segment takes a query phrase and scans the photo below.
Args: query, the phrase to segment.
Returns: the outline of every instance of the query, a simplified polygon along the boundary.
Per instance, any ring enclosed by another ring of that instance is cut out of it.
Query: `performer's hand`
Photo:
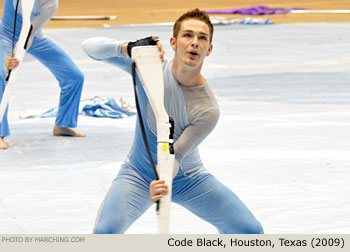
[[[159,38],[159,36],[152,36],[153,41],[154,40],[157,40],[157,44],[156,44],[160,52],[161,61],[164,62],[164,56],[165,52],[163,46],[162,48],[162,43],[158,40]]]
[[[163,195],[167,194],[169,192],[168,187],[165,183],[165,181],[163,180],[153,180],[150,185],[150,197],[153,202],[156,202],[163,197]]]
[[[7,59],[5,65],[6,63],[6,68],[9,70],[11,70],[15,68],[19,65],[19,60],[13,56],[9,56]]]
[[[123,54],[126,56],[132,57],[131,56],[131,51],[133,47],[140,46],[157,45],[158,48],[160,52],[161,61],[163,62],[164,60],[164,55],[165,53],[163,48],[161,42],[157,40],[160,37],[158,36],[151,36],[149,37],[137,40],[133,42],[124,43],[122,47]]]

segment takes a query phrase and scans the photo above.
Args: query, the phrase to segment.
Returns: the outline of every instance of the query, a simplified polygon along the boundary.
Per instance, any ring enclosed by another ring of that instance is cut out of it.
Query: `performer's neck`
[[[181,86],[191,87],[204,85],[206,82],[200,71],[201,71],[202,63],[198,66],[188,66],[184,64],[179,63],[176,58],[174,58],[172,66],[172,72],[175,78]]]

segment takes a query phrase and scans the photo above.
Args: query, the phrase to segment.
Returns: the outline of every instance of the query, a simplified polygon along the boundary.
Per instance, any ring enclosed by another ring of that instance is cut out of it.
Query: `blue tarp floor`
[[[214,33],[214,51],[205,61],[203,73],[217,96],[221,112],[220,120],[215,130],[199,147],[205,167],[236,193],[249,207],[262,223],[266,233],[302,234],[319,233],[350,233],[350,141],[350,42],[349,23],[318,23],[314,24],[292,24],[257,26],[239,25],[217,26]],[[9,149],[0,153],[0,233],[38,233],[42,234],[91,233],[99,205],[126,156],[132,143],[135,116],[122,119],[99,118],[79,116],[79,130],[87,134],[86,138],[52,137],[53,118],[20,119],[20,114],[35,111],[43,112],[57,105],[59,89],[56,81],[47,69],[27,54],[10,100],[10,112],[11,136],[7,138]],[[169,44],[172,28],[161,26],[121,26],[99,29],[47,29],[43,32],[65,50],[74,60],[86,76],[82,99],[95,96],[108,97],[134,102],[131,77],[120,70],[88,58],[83,52],[81,46],[82,41],[93,36],[104,36],[124,40],[132,40],[153,34],[159,35],[168,57],[173,56]],[[217,233],[216,229],[180,206],[173,204],[170,228],[170,233]],[[157,233],[155,207],[151,207],[126,233]]]

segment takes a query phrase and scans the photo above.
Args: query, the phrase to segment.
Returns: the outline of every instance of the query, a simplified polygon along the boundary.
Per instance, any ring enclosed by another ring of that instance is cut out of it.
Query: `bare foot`
[[[7,149],[8,148],[5,142],[3,137],[0,137],[0,149]]]
[[[74,130],[72,128],[64,127],[60,127],[55,125],[53,131],[53,135],[56,136],[64,136],[81,137],[85,137],[85,134]]]

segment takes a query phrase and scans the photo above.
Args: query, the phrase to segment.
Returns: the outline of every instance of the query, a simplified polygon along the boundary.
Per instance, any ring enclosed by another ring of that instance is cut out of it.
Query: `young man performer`
[[[194,9],[181,16],[174,25],[173,36],[170,40],[171,47],[175,52],[174,58],[163,62],[164,86],[164,103],[169,116],[173,118],[175,123],[174,144],[175,158],[179,165],[174,174],[172,189],[172,201],[182,205],[201,218],[216,226],[220,233],[263,233],[262,227],[250,211],[232,191],[221,183],[203,167],[197,147],[212,130],[215,126],[219,117],[219,109],[214,95],[207,82],[201,74],[201,70],[204,59],[212,52],[213,47],[212,43],[213,27],[208,16],[198,9]],[[137,120],[133,145],[126,161],[121,168],[119,173],[113,182],[101,206],[93,232],[98,233],[122,233],[152,205],[152,201],[157,201],[168,191],[164,181],[155,180],[146,151],[140,129],[140,125]],[[159,41],[155,42],[158,37],[154,36],[133,42],[120,42],[113,39],[103,38],[90,38],[83,43],[84,50],[91,58],[112,64],[130,72],[131,64],[130,54],[132,47],[142,45],[149,45],[157,43],[163,60],[164,52]],[[153,158],[156,159],[157,143],[155,117],[149,103],[146,95],[138,79],[137,85],[140,107],[145,126],[146,132]]]
[[[47,67],[51,71],[58,81],[61,89],[58,112],[53,130],[53,135],[58,136],[74,136],[81,137],[85,135],[72,129],[77,126],[77,120],[79,109],[79,105],[84,78],[82,73],[64,51],[47,38],[43,36],[41,28],[55,13],[58,7],[58,0],[36,0],[31,17],[33,28],[29,42],[27,52],[36,58]],[[0,25],[0,101],[5,88],[5,81],[9,69],[15,68],[18,64],[15,58],[11,57],[12,52],[14,31],[15,31],[15,37],[14,46],[16,43],[20,33],[22,24],[21,13],[21,0],[4,0],[2,22]],[[2,122],[0,125],[0,149],[6,149],[7,145],[3,139],[10,134],[6,111]],[[17,1],[18,5],[17,14],[16,13]]]

